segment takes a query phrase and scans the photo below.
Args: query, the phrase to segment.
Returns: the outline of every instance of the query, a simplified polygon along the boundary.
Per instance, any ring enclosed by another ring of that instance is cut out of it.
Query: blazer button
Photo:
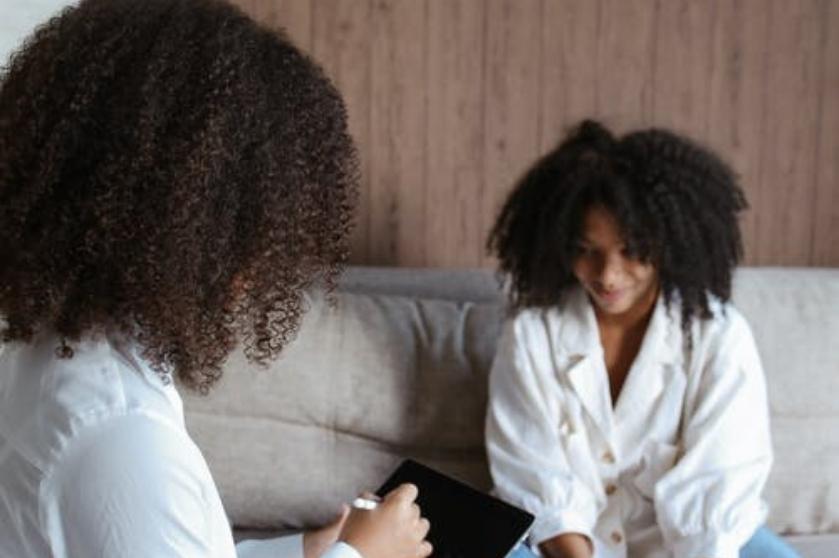
[[[619,544],[623,541],[623,537],[621,533],[618,531],[614,531],[611,535],[611,539],[614,544]]]
[[[609,464],[615,464],[616,460],[614,454],[610,451],[606,451],[602,456],[601,458],[604,463]]]
[[[609,483],[605,487],[605,492],[607,496],[610,496],[614,494],[617,490],[617,486],[614,484]]]

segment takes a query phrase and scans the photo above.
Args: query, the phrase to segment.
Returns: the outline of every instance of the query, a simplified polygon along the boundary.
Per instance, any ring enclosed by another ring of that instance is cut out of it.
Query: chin
[[[626,312],[630,309],[630,305],[623,303],[604,303],[600,301],[596,301],[596,305],[603,313],[613,315],[617,315],[622,314]]]

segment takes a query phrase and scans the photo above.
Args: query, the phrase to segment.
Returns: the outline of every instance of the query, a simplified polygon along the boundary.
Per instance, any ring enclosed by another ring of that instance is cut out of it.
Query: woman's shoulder
[[[88,338],[70,345],[72,357],[58,355],[61,340],[53,335],[42,334],[29,343],[13,343],[6,346],[0,358],[0,428],[7,439],[39,469],[46,470],[87,428],[98,427],[127,415],[148,416],[175,426],[182,425],[182,410],[176,392],[137,358],[137,352],[106,336]]]
[[[740,312],[732,301],[723,301],[716,297],[709,296],[709,307],[710,315],[704,318],[696,319],[694,323],[694,335],[701,343],[715,345],[722,343],[731,338],[741,338],[745,336],[751,337],[751,329],[744,315]]]
[[[512,338],[520,345],[536,350],[548,349],[556,358],[561,359],[563,355],[582,355],[596,353],[601,351],[594,314],[583,290],[572,288],[565,292],[554,306],[521,309],[509,318],[507,325],[508,336]]]

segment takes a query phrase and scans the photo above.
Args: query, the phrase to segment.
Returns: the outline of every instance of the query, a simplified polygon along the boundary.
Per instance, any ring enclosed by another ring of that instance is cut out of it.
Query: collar
[[[587,357],[602,357],[603,352],[595,312],[586,292],[578,285],[566,291],[560,302],[561,322],[557,331],[558,343],[572,360],[580,360]],[[643,359],[643,364],[661,363],[679,365],[683,358],[683,333],[681,327],[681,306],[678,295],[674,295],[669,307],[665,303],[663,295],[659,294],[636,360]]]
[[[574,390],[592,418],[607,438],[611,437],[615,422],[620,423],[631,420],[650,406],[679,369],[683,359],[683,336],[680,323],[680,304],[674,299],[668,309],[660,293],[637,356],[631,367],[613,413],[608,380],[595,313],[586,293],[581,285],[569,290],[561,301],[561,321],[557,332],[559,345],[565,349],[570,364],[563,368]]]

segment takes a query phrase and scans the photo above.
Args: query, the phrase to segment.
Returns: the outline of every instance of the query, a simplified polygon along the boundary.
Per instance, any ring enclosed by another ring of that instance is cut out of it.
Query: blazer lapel
[[[616,404],[614,412],[616,423],[620,424],[646,414],[644,410],[649,409],[655,401],[663,392],[666,385],[670,380],[676,365],[682,363],[682,347],[683,339],[678,312],[679,304],[673,303],[669,311],[665,305],[663,299],[660,295],[637,356],[632,365]]]
[[[594,313],[583,289],[579,287],[570,291],[562,306],[563,319],[558,334],[560,343],[563,347],[568,358],[566,365],[562,367],[575,393],[592,420],[597,426],[605,437],[609,438],[612,431],[612,409],[607,375],[603,361],[603,354]]]

